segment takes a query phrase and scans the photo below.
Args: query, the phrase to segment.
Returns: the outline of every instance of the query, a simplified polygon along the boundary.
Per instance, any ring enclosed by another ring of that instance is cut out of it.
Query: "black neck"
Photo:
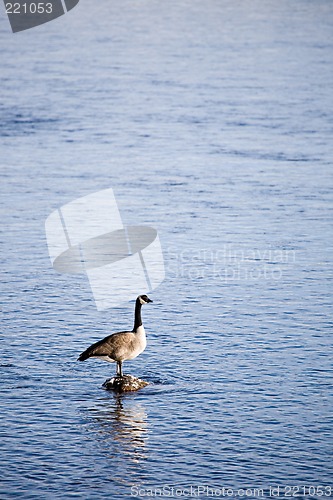
[[[142,327],[141,310],[142,304],[141,304],[139,299],[136,300],[135,313],[135,318],[133,332],[135,332],[141,325]]]

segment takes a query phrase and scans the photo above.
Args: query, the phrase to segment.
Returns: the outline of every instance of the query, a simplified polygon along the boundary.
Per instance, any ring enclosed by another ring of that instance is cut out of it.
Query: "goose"
[[[146,336],[141,317],[141,308],[143,304],[154,302],[146,295],[140,295],[136,298],[134,321],[134,326],[132,331],[123,331],[112,334],[93,344],[80,354],[78,361],[84,361],[91,357],[98,358],[110,362],[116,362],[117,364],[116,376],[123,377],[122,366],[123,361],[134,359],[146,349]]]

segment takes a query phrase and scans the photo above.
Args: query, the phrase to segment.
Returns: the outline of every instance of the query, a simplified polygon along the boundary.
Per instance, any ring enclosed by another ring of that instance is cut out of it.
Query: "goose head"
[[[153,302],[148,296],[144,294],[145,295],[142,295],[138,296],[137,300],[139,301],[141,305],[146,304],[152,302]]]

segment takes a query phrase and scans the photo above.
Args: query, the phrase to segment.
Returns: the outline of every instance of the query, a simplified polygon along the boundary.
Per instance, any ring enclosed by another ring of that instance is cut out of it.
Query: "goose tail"
[[[90,356],[89,349],[86,350],[82,353],[80,355],[77,360],[78,361],[83,361],[87,360]]]

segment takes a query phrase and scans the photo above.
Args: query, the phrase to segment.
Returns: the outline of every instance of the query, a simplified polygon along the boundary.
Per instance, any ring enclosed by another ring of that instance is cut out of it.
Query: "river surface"
[[[270,498],[294,495],[306,499],[332,496],[332,314],[332,161],[333,3],[329,0],[308,1],[126,0],[81,1],[72,11],[50,23],[13,35],[2,7],[0,23],[1,63],[0,145],[1,169],[1,382],[0,499],[102,499],[159,496]],[[148,340],[146,352],[124,365],[125,372],[144,378],[151,384],[136,393],[118,396],[102,389],[102,383],[114,373],[115,366],[95,360],[77,363],[77,356],[91,343],[109,334],[132,326],[133,302],[97,312],[86,276],[59,274],[51,267],[44,229],[45,220],[53,210],[79,197],[112,187],[125,224],[148,225],[158,229],[165,261],[166,278],[150,295],[154,302],[142,309]]]

